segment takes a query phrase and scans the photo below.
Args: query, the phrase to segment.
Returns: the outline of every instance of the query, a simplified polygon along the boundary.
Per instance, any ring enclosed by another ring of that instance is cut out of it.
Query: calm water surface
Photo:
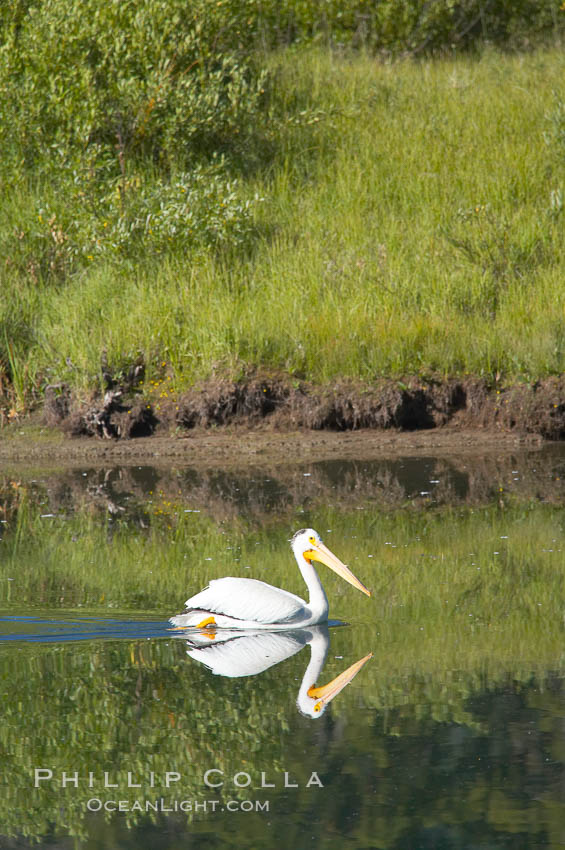
[[[551,848],[565,845],[565,697],[564,556],[565,450],[552,447],[512,454],[329,462],[238,471],[147,467],[65,470],[11,470],[0,476],[0,847],[53,846],[67,848],[148,847],[277,848]],[[166,619],[210,579],[226,575],[253,576],[304,595],[287,540],[296,529],[311,525],[375,594],[370,600],[319,566],[330,603],[330,626],[279,634],[218,635],[171,632]],[[336,693],[327,704],[307,691],[333,682]]]

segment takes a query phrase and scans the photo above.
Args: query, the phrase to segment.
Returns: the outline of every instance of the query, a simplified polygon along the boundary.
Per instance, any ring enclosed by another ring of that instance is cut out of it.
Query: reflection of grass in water
[[[203,774],[209,767],[224,770],[227,791],[231,797],[248,796],[248,791],[239,792],[227,778],[258,760],[263,769],[280,770],[281,743],[289,729],[286,720],[286,682],[270,672],[253,682],[253,687],[240,686],[235,681],[210,676],[204,668],[186,659],[184,641],[159,642],[95,643],[90,646],[79,645],[23,647],[19,653],[1,654],[2,678],[19,699],[2,699],[1,745],[10,781],[0,805],[0,821],[7,832],[45,833],[61,804],[64,809],[64,822],[75,830],[84,819],[84,804],[90,797],[142,799],[169,798],[206,798]],[[52,768],[55,779],[31,794],[35,767]],[[71,783],[61,791],[61,771],[80,774],[78,790]],[[165,788],[166,771],[180,771],[183,782]],[[119,789],[104,789],[104,771],[112,772],[108,782],[119,784]],[[129,770],[141,788],[127,788]],[[94,774],[94,788],[87,788],[89,771]],[[223,792],[215,788],[213,796],[221,799]]]
[[[341,693],[326,716],[315,724],[298,716],[293,700],[308,657],[308,650],[260,676],[240,681],[215,677],[185,657],[183,641],[128,642],[29,647],[0,654],[1,678],[11,689],[0,702],[0,747],[8,782],[0,801],[0,820],[6,833],[46,834],[52,821],[74,834],[85,835],[84,806],[87,799],[148,799],[271,799],[275,814],[289,802],[281,787],[283,772],[288,769],[303,788],[311,770],[317,770],[329,789],[317,797],[297,792],[292,797],[294,816],[304,817],[316,802],[330,807],[343,798],[342,780],[361,797],[355,802],[366,818],[375,802],[366,792],[366,783],[378,776],[379,804],[386,812],[407,767],[406,758],[395,760],[393,738],[403,743],[411,772],[422,773],[424,763],[412,764],[414,746],[427,758],[434,741],[441,740],[445,723],[461,725],[460,750],[489,733],[489,720],[479,702],[505,689],[524,693],[524,699],[549,722],[562,709],[541,677],[533,688],[530,673],[497,668],[493,677],[484,670],[455,672],[417,670],[399,671],[391,665],[392,653],[383,658],[379,651],[354,684]],[[355,657],[367,636],[362,628],[335,630],[323,681],[327,681]],[[203,786],[203,772],[212,766],[224,771],[226,789],[211,792]],[[52,768],[56,782],[32,790],[33,768],[39,766]],[[239,770],[252,774],[253,790],[234,788],[230,778]],[[474,806],[473,789],[482,789],[485,770],[478,770],[466,787],[466,801]],[[80,774],[79,788],[60,789],[61,771]],[[163,787],[164,773],[177,770],[184,778],[171,792]],[[277,788],[257,792],[262,769]],[[546,742],[561,736],[559,725],[547,728]],[[104,791],[104,770],[119,787]],[[135,811],[125,817],[130,826],[144,820]],[[127,771],[142,788],[127,789]],[[91,771],[95,778],[92,791],[83,780]],[[458,801],[456,823],[466,813]],[[398,798],[400,811],[414,803]],[[156,774],[155,787],[151,787],[150,770]],[[336,815],[327,811],[329,822]]]
[[[323,567],[319,569],[330,600],[330,616],[361,624],[369,645],[359,652],[391,650],[391,663],[398,670],[475,667],[478,658],[531,659],[556,659],[563,626],[559,601],[563,596],[563,578],[558,561],[563,544],[563,529],[556,509],[546,505],[493,505],[479,509],[376,513],[369,508],[346,514],[330,509],[299,515],[292,529],[272,526],[248,535],[239,526],[217,525],[203,514],[185,513],[180,508],[148,529],[118,525],[111,531],[85,512],[66,519],[40,517],[38,510],[27,510],[15,536],[8,534],[1,544],[0,605],[14,609],[79,608],[89,612],[115,610],[156,611],[165,616],[181,609],[185,599],[207,584],[207,580],[229,574],[257,578],[305,596],[305,589],[286,540],[295,527],[310,523],[319,529],[329,545],[375,593],[370,601]]]
[[[77,833],[83,831],[83,804],[93,791],[48,788],[30,797],[30,776],[34,766],[85,773],[119,769],[147,776],[149,771],[180,770],[188,785],[202,787],[202,767],[220,767],[227,776],[238,770],[294,770],[300,753],[313,755],[306,767],[332,773],[343,728],[350,730],[353,754],[374,764],[386,764],[388,740],[437,735],[442,723],[457,723],[479,739],[488,729],[488,720],[475,705],[479,696],[518,687],[551,717],[557,709],[552,693],[530,688],[533,674],[540,686],[551,682],[549,671],[562,671],[563,628],[560,603],[564,589],[560,562],[564,531],[556,509],[546,505],[493,505],[477,510],[376,513],[369,508],[346,514],[330,509],[299,515],[295,526],[313,523],[329,544],[376,593],[371,601],[323,571],[333,616],[352,621],[353,628],[333,630],[331,648],[320,684],[328,681],[371,649],[375,655],[353,684],[340,694],[318,726],[298,716],[294,702],[309,650],[258,677],[241,681],[217,678],[186,658],[182,641],[116,642],[68,645],[8,647],[0,656],[4,686],[0,703],[0,744],[10,781],[0,812],[6,831],[43,835],[53,819]],[[1,545],[0,588],[2,607],[14,609],[82,605],[85,612],[107,612],[109,607],[173,611],[208,579],[229,573],[252,576],[303,593],[286,539],[290,529],[273,527],[246,535],[239,526],[216,525],[203,514],[174,514],[147,530],[117,526],[112,534],[86,512],[65,519],[41,519],[37,510],[28,505],[15,535],[8,534]],[[162,795],[147,787],[135,790],[135,796],[151,798]]]

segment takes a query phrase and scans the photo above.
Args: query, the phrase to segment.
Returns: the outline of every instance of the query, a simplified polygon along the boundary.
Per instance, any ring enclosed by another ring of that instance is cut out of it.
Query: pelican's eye
[[[314,536],[310,536],[309,538],[309,542],[312,544],[315,544],[316,542],[316,540]]]
[[[319,712],[321,710],[322,706],[323,705],[321,701],[315,704],[314,709],[315,712]]]

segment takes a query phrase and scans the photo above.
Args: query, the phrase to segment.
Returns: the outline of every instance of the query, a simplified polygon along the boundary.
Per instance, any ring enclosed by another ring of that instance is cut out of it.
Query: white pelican
[[[171,618],[170,622],[178,629],[206,629],[213,639],[212,629],[293,629],[306,627],[327,621],[329,609],[327,598],[319,577],[312,562],[317,561],[326,565],[351,584],[369,596],[372,594],[354,575],[323,543],[318,533],[310,528],[298,531],[292,538],[291,546],[301,573],[309,591],[309,602],[305,601],[294,594],[254,579],[227,577],[211,581],[206,588],[185,602],[186,609],[183,613]]]
[[[326,685],[316,686],[316,682],[323,669],[330,643],[327,625],[318,625],[310,628],[271,632],[261,631],[249,631],[243,634],[238,630],[225,630],[217,641],[211,642],[204,629],[187,639],[188,647],[187,654],[210,669],[214,674],[232,678],[256,675],[294,655],[306,645],[310,645],[310,660],[304,673],[297,697],[297,705],[301,713],[313,719],[321,717],[327,706],[352,679],[372,656],[372,652],[349,667]]]

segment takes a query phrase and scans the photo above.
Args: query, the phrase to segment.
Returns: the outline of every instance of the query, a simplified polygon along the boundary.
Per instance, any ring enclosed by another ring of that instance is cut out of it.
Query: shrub
[[[267,158],[257,147],[269,138],[270,150],[277,144],[277,112],[284,112],[283,100],[260,66],[258,46],[323,39],[332,44],[363,45],[377,51],[414,53],[470,45],[480,38],[502,41],[548,31],[563,17],[558,0],[458,0],[284,0],[106,0],[4,0],[0,7],[0,184],[5,199],[16,189],[38,200],[15,215],[0,211],[0,243],[9,267],[35,280],[64,279],[102,254],[122,261],[140,259],[147,248],[151,253],[248,245],[251,233],[251,205],[237,196],[237,184],[229,178],[229,168],[236,160],[243,171]]]
[[[253,209],[260,198],[242,200],[238,194],[239,182],[227,180],[222,162],[208,166],[198,165],[190,172],[178,174],[173,180],[152,179],[117,188],[103,197],[87,196],[80,182],[68,196],[52,197],[21,213],[17,225],[0,229],[0,250],[8,270],[38,282],[49,280],[61,281],[100,258],[120,263],[134,260],[145,251],[155,258],[174,252],[195,253],[212,249],[248,249],[254,233]]]
[[[263,0],[252,4],[257,10],[257,30],[269,44],[319,40],[395,53],[432,51],[467,48],[481,41],[522,46],[563,27],[564,17],[560,0],[461,0],[331,0],[316,3],[311,0]]]
[[[239,43],[236,18],[218,4],[181,0],[110,0],[102,5],[98,0],[82,0],[70,10],[68,1],[52,0],[24,4],[12,1],[13,19],[4,19],[3,46],[0,56],[0,124],[3,149],[13,153],[12,163],[37,176],[80,168],[96,174],[97,179],[122,177],[131,160],[148,159],[164,170],[180,162],[188,165],[197,155],[232,145],[259,108],[263,78]]]
[[[16,186],[33,184],[38,202],[31,209],[23,207],[18,218],[0,233],[0,243],[11,268],[35,280],[62,279],[101,255],[130,259],[146,249],[158,254],[168,250],[239,245],[250,236],[251,205],[237,198],[236,183],[226,177],[225,158],[216,155],[240,149],[253,129],[264,91],[265,74],[256,67],[240,36],[240,18],[229,5],[211,4],[204,0],[111,0],[102,4],[95,0],[71,4],[62,0],[9,0],[0,16],[0,143],[3,153],[0,172],[5,194]]]

